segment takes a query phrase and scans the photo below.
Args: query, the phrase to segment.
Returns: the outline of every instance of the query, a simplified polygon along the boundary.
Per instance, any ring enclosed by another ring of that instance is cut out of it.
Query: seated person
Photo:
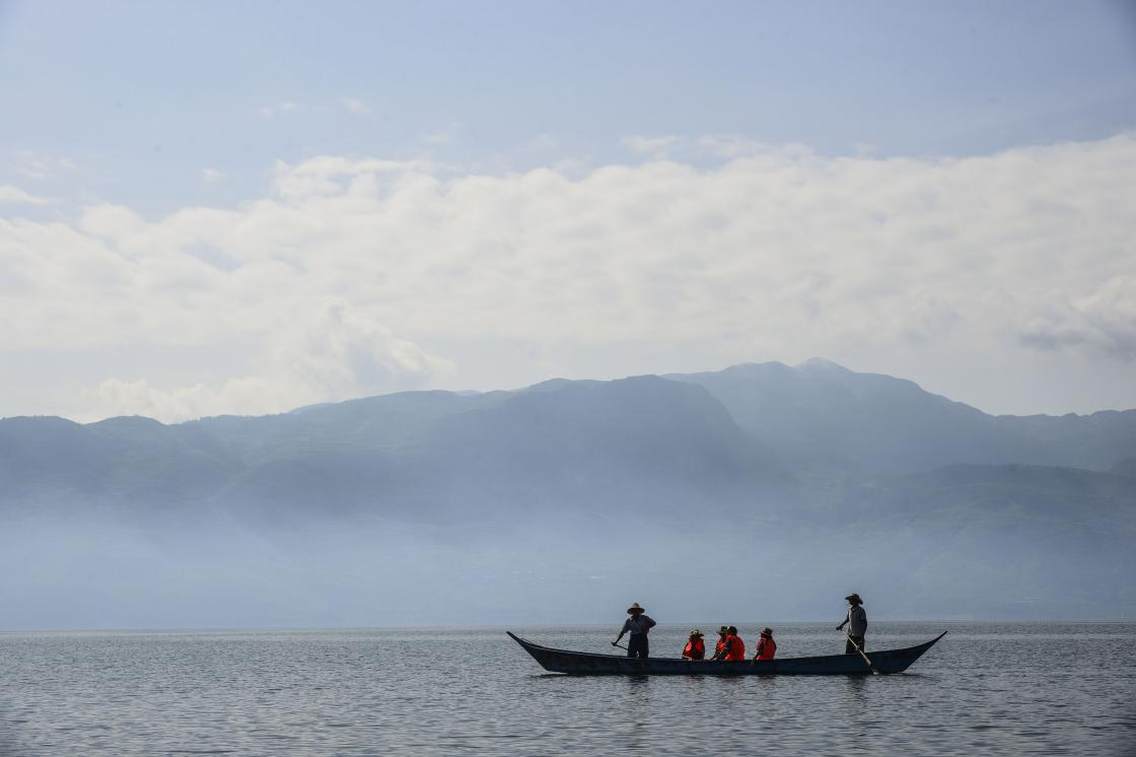
[[[689,660],[703,660],[705,656],[705,649],[702,632],[698,629],[694,629],[690,632],[689,639],[682,652],[682,658]]]
[[[744,661],[745,657],[745,647],[744,642],[738,634],[737,628],[733,626],[729,626],[725,637],[721,643],[721,651],[715,655],[714,659],[733,662]]]
[[[756,648],[755,661],[765,661],[774,659],[777,647],[776,643],[773,638],[772,630],[767,627],[762,629],[759,641]]]
[[[714,660],[720,660],[724,657],[725,651],[726,638],[728,635],[728,627],[724,625],[719,628],[718,635],[719,637],[716,643],[714,654],[712,658]]]

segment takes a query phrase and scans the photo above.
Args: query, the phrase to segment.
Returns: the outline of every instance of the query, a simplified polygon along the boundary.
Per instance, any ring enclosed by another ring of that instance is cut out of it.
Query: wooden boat
[[[558,673],[581,675],[848,675],[873,674],[864,659],[858,654],[841,654],[824,656],[780,658],[769,661],[756,662],[751,660],[739,662],[710,661],[693,661],[671,658],[632,659],[625,656],[587,653],[551,648],[532,643],[507,631],[508,636],[518,643],[546,670]],[[945,632],[932,640],[909,648],[867,652],[873,667],[881,674],[902,673],[932,646],[944,636]]]

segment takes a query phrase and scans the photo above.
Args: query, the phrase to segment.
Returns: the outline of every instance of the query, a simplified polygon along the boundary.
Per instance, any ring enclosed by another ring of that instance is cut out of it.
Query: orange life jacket
[[[720,658],[726,646],[726,641],[724,638],[720,638],[716,643],[715,650],[715,657]]]
[[[772,660],[775,655],[777,646],[772,637],[768,637],[762,636],[757,645],[756,651],[758,660]]]
[[[745,657],[745,645],[740,636],[734,635],[729,635],[726,640],[727,649],[725,659],[727,661],[744,661]]]
[[[700,660],[704,658],[705,652],[704,642],[700,639],[692,639],[686,644],[683,650],[682,655],[691,659]]]

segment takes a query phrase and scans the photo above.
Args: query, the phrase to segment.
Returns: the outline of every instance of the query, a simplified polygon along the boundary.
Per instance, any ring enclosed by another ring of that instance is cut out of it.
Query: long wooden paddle
[[[846,637],[848,640],[854,647],[867,664],[873,675],[880,675],[868,657],[857,643],[853,639],[850,633],[846,633]]]

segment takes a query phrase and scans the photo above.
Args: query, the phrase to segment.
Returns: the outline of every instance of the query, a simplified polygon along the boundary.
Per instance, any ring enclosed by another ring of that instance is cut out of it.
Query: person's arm
[[[628,619],[624,624],[615,641],[612,642],[612,646],[616,646],[623,637],[628,630],[628,627],[630,622]]]
[[[657,624],[654,620],[648,616],[643,616],[647,622],[647,629],[653,628]]]
[[[847,616],[842,623],[837,626],[835,630],[840,630],[849,622],[849,618]]]

